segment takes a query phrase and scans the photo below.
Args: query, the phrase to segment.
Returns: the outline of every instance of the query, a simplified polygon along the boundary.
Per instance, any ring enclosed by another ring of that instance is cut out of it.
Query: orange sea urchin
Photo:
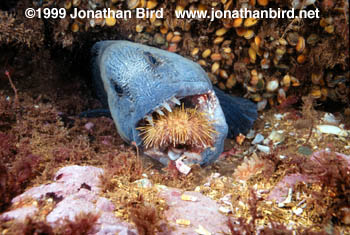
[[[172,112],[168,112],[164,115],[159,115],[153,122],[137,128],[139,130],[142,137],[145,148],[162,147],[182,145],[201,147],[209,147],[213,145],[212,134],[216,132],[212,125],[214,123],[208,119],[206,114],[194,108],[184,108],[183,104],[181,107],[177,107],[172,110]]]

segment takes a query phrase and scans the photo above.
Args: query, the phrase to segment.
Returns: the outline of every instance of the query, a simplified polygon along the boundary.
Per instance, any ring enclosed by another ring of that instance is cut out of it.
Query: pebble
[[[255,135],[255,131],[251,129],[247,134],[246,137],[248,139],[253,139]]]
[[[211,233],[205,229],[202,225],[199,225],[197,229],[194,231],[198,234],[203,235],[210,235],[213,233]]]
[[[191,167],[187,166],[182,160],[182,158],[180,158],[176,160],[175,163],[176,167],[179,171],[180,172],[185,175],[186,175],[191,171]]]
[[[268,139],[272,141],[273,143],[277,145],[278,144],[284,141],[285,138],[282,130],[277,131],[273,130],[275,131],[272,131],[268,137]]]
[[[232,194],[228,194],[224,195],[221,199],[220,197],[220,201],[221,201],[225,204],[231,206],[232,206],[231,200],[232,196]]]
[[[264,140],[264,136],[262,134],[258,133],[255,137],[253,141],[252,142],[253,145],[258,144],[259,144]]]
[[[308,156],[310,156],[313,152],[310,148],[305,146],[302,146],[298,148],[298,152],[301,154]]]
[[[269,144],[271,140],[269,138],[266,138],[265,140],[264,138],[263,145],[269,145]]]
[[[151,188],[153,185],[149,179],[143,178],[145,179],[142,179],[135,181],[136,185],[140,188]]]
[[[94,123],[90,122],[89,122],[84,125],[85,129],[89,131],[94,127]]]
[[[329,113],[325,113],[324,118],[323,116],[323,121],[328,124],[338,125],[339,124],[339,120],[337,120],[333,114]]]
[[[260,149],[260,151],[268,154],[269,152],[270,154],[270,148],[267,146],[262,145],[258,144],[257,147],[259,151]]]
[[[294,189],[290,188],[288,190],[288,195],[284,201],[279,203],[278,202],[278,207],[282,208],[286,206],[285,205],[290,203],[292,202],[292,198],[293,190]]]
[[[330,134],[346,137],[348,136],[348,133],[345,131],[336,126],[330,125],[318,125],[317,128],[320,132],[326,134]]]
[[[297,209],[293,209],[293,213],[298,216],[302,214],[303,210],[302,208],[295,208]]]
[[[266,122],[264,126],[264,128],[270,128],[271,126],[272,125],[268,122]]]
[[[274,114],[275,119],[278,120],[283,120],[281,119],[285,116],[282,114]]]
[[[219,209],[220,212],[224,214],[228,214],[232,212],[232,210],[231,209],[227,207],[221,206]]]

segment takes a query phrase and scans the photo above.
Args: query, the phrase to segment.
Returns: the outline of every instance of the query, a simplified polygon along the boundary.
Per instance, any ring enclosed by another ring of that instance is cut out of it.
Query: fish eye
[[[117,84],[118,83],[113,82],[113,86],[115,91],[120,98],[123,94],[123,90],[122,87]]]
[[[144,52],[144,54],[148,62],[153,66],[158,66],[160,64],[160,60],[159,62],[150,52]]]

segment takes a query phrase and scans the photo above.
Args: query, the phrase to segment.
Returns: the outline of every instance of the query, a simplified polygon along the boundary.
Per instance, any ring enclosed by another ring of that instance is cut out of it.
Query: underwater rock
[[[257,144],[257,149],[264,153],[269,154],[270,152],[270,147],[263,145]]]
[[[325,113],[325,114],[322,120],[323,120],[324,123],[332,125],[337,125],[339,124],[339,120],[331,113]]]
[[[229,234],[230,232],[227,223],[227,217],[219,212],[220,205],[210,198],[205,196],[198,192],[186,192],[182,193],[180,190],[172,188],[167,188],[162,190],[160,196],[164,198],[169,205],[169,209],[165,212],[165,216],[170,226],[174,228],[173,234],[198,234],[195,232],[204,228],[208,233],[206,234]],[[185,220],[187,225],[183,225]],[[187,198],[193,200],[184,200]]]
[[[99,215],[98,219],[96,223],[92,229],[91,233],[96,234],[136,234],[136,230],[131,228],[131,226],[117,218],[113,213],[114,209],[114,205],[106,198],[97,196],[96,194],[86,189],[81,189],[79,192],[69,196],[57,204],[55,208],[47,215],[46,220],[48,223],[52,224],[53,227],[63,223],[62,218],[66,218],[70,221],[74,221],[77,216],[82,213],[89,214],[87,213],[97,214]]]
[[[287,198],[288,194],[289,188],[293,188],[297,183],[302,182],[311,182],[311,180],[307,175],[303,175],[298,173],[289,175],[283,177],[281,181],[279,181],[272,191],[270,193],[267,199],[273,201],[275,199],[276,203],[280,203],[284,201]]]
[[[265,139],[263,135],[259,133],[255,136],[255,137],[253,141],[252,142],[253,145],[258,144],[259,144]]]
[[[272,141],[274,145],[277,145],[283,142],[285,138],[285,137],[282,130],[278,130],[278,131],[273,130],[268,137],[268,139]]]
[[[293,174],[287,175],[280,180],[273,189],[270,193],[267,199],[270,200],[274,200],[278,203],[279,203],[283,202],[286,198],[287,197],[289,188],[293,188],[297,183],[301,182],[310,183],[314,182],[314,177],[313,179],[311,175],[296,173],[297,174]],[[322,164],[320,160],[326,156],[328,154],[333,154],[336,158],[345,160],[348,164],[348,168],[350,169],[350,156],[344,154],[322,150],[321,151],[315,152],[310,156],[310,160],[314,162],[316,165],[321,166],[320,164]]]
[[[322,151],[315,152],[310,158],[310,160],[315,161],[317,163],[319,163],[319,159],[324,158],[325,155],[331,154],[335,154],[335,157],[341,160],[343,160],[347,161],[349,170],[350,168],[350,155],[346,155],[341,153],[333,152],[325,150],[320,150]]]
[[[339,136],[347,137],[348,135],[348,133],[344,130],[343,130],[340,128],[336,126],[330,125],[318,125],[317,128],[321,133],[327,134],[331,134]]]
[[[46,217],[46,221],[54,228],[63,224],[68,221],[75,222],[78,215],[87,214],[98,215],[98,219],[90,231],[91,234],[137,234],[136,229],[131,225],[118,219],[113,212],[115,208],[112,202],[106,198],[98,196],[100,190],[100,177],[103,173],[102,169],[91,166],[80,166],[74,165],[61,168],[55,175],[53,183],[31,188],[22,194],[13,199],[11,203],[18,204],[29,199],[30,205],[25,204],[18,208],[0,215],[0,220],[8,221],[13,219],[19,221],[24,221],[27,216],[31,217],[39,212],[38,201],[43,201],[50,198],[58,202],[52,210]]]
[[[54,178],[55,182],[52,183],[31,188],[22,194],[16,197],[12,200],[12,204],[18,202],[26,198],[32,198],[38,200],[44,199],[49,194],[54,194],[56,198],[64,198],[69,195],[76,193],[82,188],[89,188],[92,192],[96,193],[100,192],[99,186],[100,182],[99,176],[103,174],[103,170],[102,169],[90,166],[80,166],[74,165],[61,168],[55,175]]]
[[[35,215],[36,212],[37,214],[38,208],[34,205],[30,206],[25,206],[5,213],[1,215],[0,216],[0,220],[3,221],[7,221],[15,219],[22,222],[23,221],[28,217]]]
[[[79,215],[83,214],[90,215],[97,215],[98,217],[88,234],[126,234],[130,235],[138,233],[134,225],[128,223],[117,218],[114,213],[115,207],[111,201],[104,197],[99,196],[100,190],[100,175],[104,172],[100,168],[89,166],[79,166],[75,165],[62,168],[56,173],[53,183],[31,188],[11,201],[15,204],[23,206],[0,215],[0,220],[16,220],[22,223],[27,216],[32,217],[36,216],[41,211],[39,207],[47,200],[55,201],[54,208],[46,215],[45,220],[52,228],[58,228],[68,222],[76,222]],[[159,196],[165,200],[169,207],[164,213],[166,221],[173,230],[160,232],[157,234],[212,234],[229,233],[229,229],[227,223],[227,216],[220,212],[220,204],[198,192],[184,192],[178,189],[159,186]]]

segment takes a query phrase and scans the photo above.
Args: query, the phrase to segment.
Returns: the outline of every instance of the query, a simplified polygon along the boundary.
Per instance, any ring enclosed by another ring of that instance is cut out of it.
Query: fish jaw
[[[228,127],[222,110],[217,97],[216,98],[215,92],[211,90],[204,95],[200,95],[196,102],[198,111],[205,113],[209,121],[213,123],[213,127],[215,131],[215,134],[213,134],[213,146],[209,146],[205,148],[201,149],[201,151],[188,149],[190,150],[173,149],[166,152],[159,151],[159,149],[153,148],[147,149],[143,152],[147,155],[157,160],[165,165],[169,164],[170,160],[175,161],[179,159],[187,165],[199,164],[203,166],[208,165],[216,160],[222,152],[224,147],[224,141],[227,135],[228,131]],[[206,97],[205,100],[201,98]]]
[[[182,157],[184,162],[188,164],[198,164],[205,165],[215,161],[223,150],[223,144],[226,137],[228,128],[225,119],[224,115],[207,74],[199,65],[183,57],[176,54],[155,48],[126,41],[103,41],[96,44],[93,48],[95,56],[93,67],[98,67],[98,73],[95,79],[100,79],[107,95],[108,105],[120,136],[128,143],[134,142],[139,146],[143,146],[140,133],[137,129],[140,121],[155,112],[159,112],[165,108],[174,107],[176,100],[187,99],[200,95],[210,98],[208,102],[199,105],[201,111],[208,113],[216,132],[217,132],[213,138],[213,146],[204,149],[200,153],[184,152],[175,156],[171,153],[156,149],[144,149],[145,154],[165,164],[170,160],[174,160],[178,157]],[[200,98],[196,102],[200,103]]]

